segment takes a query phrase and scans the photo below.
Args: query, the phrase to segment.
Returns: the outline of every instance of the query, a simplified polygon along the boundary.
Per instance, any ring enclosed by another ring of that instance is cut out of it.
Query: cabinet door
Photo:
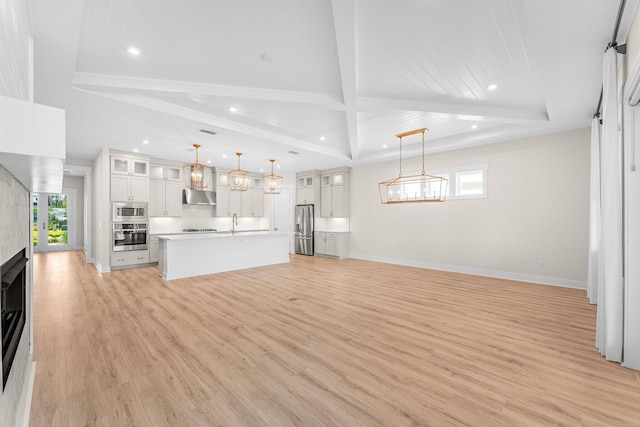
[[[344,176],[345,176],[343,172],[336,172],[331,175],[331,185],[335,186],[339,186],[344,185]]]
[[[144,177],[133,176],[129,178],[131,179],[130,190],[131,200],[137,202],[149,202],[149,179]]]
[[[165,211],[167,216],[175,216],[177,217],[182,216],[182,186],[180,181],[170,181],[168,180],[164,182],[165,188],[164,194],[165,206]]]
[[[314,241],[315,253],[320,254],[325,254],[326,252],[326,235],[324,232],[320,233],[321,232],[316,232],[314,235]]]
[[[330,217],[345,217],[344,187],[345,186],[332,186],[331,189],[331,210]]]
[[[305,186],[305,177],[297,177],[296,182],[296,187],[299,188],[304,188]]]
[[[135,176],[144,177],[148,177],[149,175],[150,162],[144,160],[130,159],[130,167],[131,167],[130,171],[131,175]]]
[[[229,197],[230,201],[229,205],[230,217],[235,213],[240,217],[242,213],[242,192],[234,191],[229,191]]]
[[[245,217],[249,217],[253,216],[253,208],[252,204],[253,198],[253,191],[250,189],[241,193],[241,212],[235,212],[240,216]]]
[[[165,215],[165,202],[164,198],[165,194],[165,184],[164,180],[151,179],[149,184],[150,188],[149,209],[149,216],[154,217],[161,216]]]
[[[181,167],[171,166],[165,165],[164,170],[164,178],[170,181],[181,181],[182,179],[182,169]]]
[[[154,163],[150,164],[150,172],[149,174],[151,179],[164,179],[165,175],[164,174],[164,165],[158,164],[152,164]]]
[[[216,217],[227,217],[231,216],[230,207],[230,192],[228,186],[224,185],[218,185],[216,188]]]
[[[332,201],[332,187],[328,187],[321,187],[320,192],[321,196],[320,197],[320,217],[331,217],[332,207],[331,205]]]
[[[313,188],[301,188],[297,189],[296,199],[296,203],[299,204],[314,204],[313,195]]]
[[[339,255],[338,250],[338,239],[336,235],[331,236],[330,232],[329,234],[328,232],[326,239],[325,249],[325,253],[326,255],[337,256]]]
[[[111,159],[111,173],[114,174],[129,175],[129,164],[130,160],[129,158],[112,156]]]
[[[254,217],[264,217],[264,197],[265,197],[263,189],[256,189],[251,193],[253,193],[252,208]]]
[[[321,175],[320,181],[321,183],[321,187],[325,187],[333,185],[332,184],[332,176],[331,174],[327,174],[325,175]]]
[[[129,176],[123,175],[111,175],[111,201],[130,201],[129,190]]]

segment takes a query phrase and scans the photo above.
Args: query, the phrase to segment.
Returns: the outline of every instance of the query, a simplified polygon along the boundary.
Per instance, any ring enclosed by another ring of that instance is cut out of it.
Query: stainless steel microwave
[[[147,220],[147,203],[142,203],[113,202],[113,213],[112,220],[115,222],[143,222]]]

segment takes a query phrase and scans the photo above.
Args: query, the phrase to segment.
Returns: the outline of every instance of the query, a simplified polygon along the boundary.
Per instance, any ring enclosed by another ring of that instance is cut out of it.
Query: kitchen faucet
[[[232,234],[236,233],[235,232],[235,226],[238,225],[238,218],[236,213],[233,213],[232,220]]]

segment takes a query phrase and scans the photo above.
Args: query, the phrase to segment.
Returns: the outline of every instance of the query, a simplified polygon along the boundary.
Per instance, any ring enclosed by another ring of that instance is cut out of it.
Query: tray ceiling
[[[619,4],[618,0],[593,1],[509,0],[358,1],[354,0],[209,0],[205,1],[97,0],[31,1],[35,43],[36,101],[67,109],[68,159],[92,159],[101,147],[143,152],[161,158],[192,161],[191,143],[202,143],[201,155],[217,166],[235,167],[233,152],[244,151],[243,167],[255,169],[268,166],[268,158],[275,157],[286,171],[377,162],[397,157],[397,133],[427,126],[429,151],[449,150],[588,126],[600,90],[602,51],[609,40]],[[418,153],[419,144],[408,140],[407,155]],[[632,15],[637,2],[627,2],[627,15]],[[132,45],[140,50],[136,57],[126,51]],[[214,136],[201,133],[200,128],[216,132]],[[627,17],[620,32],[626,36]]]

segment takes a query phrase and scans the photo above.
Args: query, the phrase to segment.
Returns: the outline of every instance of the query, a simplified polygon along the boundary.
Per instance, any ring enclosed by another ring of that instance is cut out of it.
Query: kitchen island
[[[159,242],[159,266],[164,280],[170,280],[242,269],[289,262],[289,233],[264,231],[236,231],[235,233],[227,232],[198,233],[190,234],[163,234],[157,235]]]

